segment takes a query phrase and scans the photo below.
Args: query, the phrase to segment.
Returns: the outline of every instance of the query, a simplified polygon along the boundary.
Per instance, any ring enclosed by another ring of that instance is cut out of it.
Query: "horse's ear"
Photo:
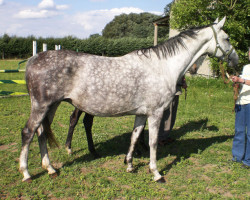
[[[214,24],[217,24],[219,20],[219,18],[216,18],[215,22],[214,20]]]
[[[226,16],[215,26],[219,29],[221,29],[223,27],[226,20]]]

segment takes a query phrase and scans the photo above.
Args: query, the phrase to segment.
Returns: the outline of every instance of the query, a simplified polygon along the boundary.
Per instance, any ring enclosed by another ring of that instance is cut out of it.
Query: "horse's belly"
[[[87,101],[87,102],[83,100],[82,102],[76,103],[73,102],[74,105],[80,109],[90,114],[97,116],[119,116],[129,114],[134,114],[134,112],[138,107],[135,105],[131,104],[131,102],[127,102],[116,100],[118,101],[105,101],[103,98],[103,101],[99,101],[95,100],[91,101]]]
[[[81,110],[93,115],[100,116],[110,116],[125,115],[132,112],[138,108],[139,107],[140,107],[141,102],[136,95],[123,92],[118,93],[110,91],[109,92],[101,90],[95,90],[95,92],[91,91],[88,89],[85,90],[81,90],[81,92],[75,92],[70,94],[69,99],[71,99],[73,105],[80,109]]]

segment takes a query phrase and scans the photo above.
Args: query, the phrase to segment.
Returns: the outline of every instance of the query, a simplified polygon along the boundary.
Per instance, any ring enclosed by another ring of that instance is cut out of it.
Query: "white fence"
[[[33,41],[33,56],[37,54],[37,41]],[[43,51],[47,51],[47,44],[43,43]],[[55,45],[55,50],[60,50],[61,49],[61,45]]]

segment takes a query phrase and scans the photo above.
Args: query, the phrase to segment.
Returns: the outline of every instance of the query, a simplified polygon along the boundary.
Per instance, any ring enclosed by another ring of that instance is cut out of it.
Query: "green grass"
[[[54,149],[49,148],[50,159],[55,168],[59,170],[60,174],[57,178],[51,179],[41,165],[38,143],[36,135],[31,145],[29,155],[29,170],[34,179],[32,183],[22,183],[22,176],[18,171],[18,162],[21,145],[21,130],[24,126],[29,116],[30,108],[30,101],[28,96],[22,97],[0,98],[0,199],[250,199],[250,186],[249,170],[241,168],[241,164],[228,162],[231,157],[231,149],[234,132],[233,93],[230,85],[224,85],[220,79],[187,78],[188,86],[187,101],[181,94],[176,123],[172,135],[176,142],[164,147],[158,147],[158,170],[164,175],[167,182],[163,184],[159,184],[152,181],[153,175],[148,172],[149,152],[143,152],[141,157],[135,156],[134,163],[136,169],[135,173],[127,173],[123,161],[129,145],[134,116],[129,116],[113,118],[94,118],[93,137],[96,149],[103,158],[94,159],[88,150],[84,128],[81,122],[82,116],[75,130],[72,143],[74,154],[69,156],[64,148],[64,144],[67,136],[70,115],[74,109],[70,104],[62,103],[59,107],[52,125],[52,129],[61,147]]]

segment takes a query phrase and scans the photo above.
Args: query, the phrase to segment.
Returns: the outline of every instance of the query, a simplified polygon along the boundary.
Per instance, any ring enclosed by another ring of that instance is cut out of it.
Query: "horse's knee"
[[[22,146],[26,144],[30,143],[33,137],[32,131],[26,126],[22,131],[21,133],[22,137]]]

